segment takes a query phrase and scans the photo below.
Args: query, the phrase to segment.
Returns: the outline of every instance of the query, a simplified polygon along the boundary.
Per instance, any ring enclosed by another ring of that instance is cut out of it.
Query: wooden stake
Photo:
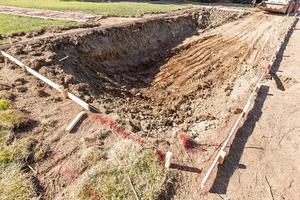
[[[221,163],[222,165],[225,159],[226,153],[225,151],[221,151],[219,154],[221,155],[219,155],[218,164],[220,164],[221,166]]]
[[[86,113],[87,112],[83,111],[81,112],[80,112],[68,126],[66,129],[66,131],[71,132],[78,123]]]
[[[59,86],[59,90],[61,93],[64,99],[67,99],[68,97],[68,93],[63,86]]]
[[[172,156],[174,154],[172,152],[168,151],[167,153],[166,151],[165,164],[165,168],[168,168],[166,169],[170,168]]]

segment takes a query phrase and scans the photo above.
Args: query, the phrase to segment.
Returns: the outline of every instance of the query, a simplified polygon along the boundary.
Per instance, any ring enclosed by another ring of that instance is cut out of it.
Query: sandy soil
[[[255,82],[262,69],[275,50],[288,25],[293,20],[281,16],[256,13],[246,16],[240,16],[215,12],[193,13],[168,18],[141,22],[88,33],[75,34],[71,36],[36,42],[23,46],[16,46],[9,49],[11,53],[49,78],[65,86],[70,90],[98,107],[105,115],[119,123],[122,127],[144,137],[150,143],[160,149],[173,151],[175,156],[171,171],[176,176],[177,184],[169,194],[169,198],[178,199],[220,199],[219,194],[200,192],[200,183],[203,170],[209,162],[218,145],[223,141],[235,118],[250,92],[251,84]],[[62,197],[90,167],[84,160],[82,154],[92,147],[101,148],[104,152],[109,150],[114,142],[123,138],[100,123],[90,113],[74,134],[66,134],[64,128],[81,109],[68,100],[64,101],[58,98],[58,94],[12,65],[5,67],[1,64],[0,79],[4,89],[1,94],[12,100],[16,106],[36,121],[31,128],[16,137],[29,137],[37,141],[37,146],[50,146],[49,154],[46,158],[29,163],[38,171],[37,177],[42,186],[37,192],[50,199]],[[260,144],[246,146],[244,154],[254,152],[247,162],[259,161],[264,164],[254,166],[252,171],[245,175],[245,191],[253,189],[251,179],[255,170],[263,169],[268,170],[267,152],[275,154],[275,147],[262,154],[267,145],[271,144],[270,131],[263,133],[265,124],[272,128],[269,122],[264,122],[256,135],[254,131],[252,136],[259,135],[255,141]],[[240,183],[234,179],[236,172],[226,191],[229,179],[237,167],[246,168],[238,162],[241,155],[231,152],[228,157],[232,155],[235,162],[234,168],[226,165],[232,161],[225,161],[224,168],[216,178],[213,188],[221,194],[226,193],[230,198],[237,199],[249,197],[250,193],[241,193]],[[249,129],[241,143],[237,140],[234,144],[241,152],[257,121],[256,107],[260,110],[265,97],[258,98],[246,124],[241,130]],[[199,142],[192,151],[185,151],[177,134],[184,131]],[[296,77],[284,79],[290,84],[286,86],[286,92],[293,88]],[[268,195],[267,190],[262,193],[254,192],[252,199],[263,198]],[[281,92],[275,90],[273,96],[278,92],[278,98],[272,98],[275,106],[284,96]],[[289,153],[288,137],[284,137],[280,143]],[[275,187],[270,170],[266,175],[271,186]],[[73,58],[62,63],[57,60],[67,55]],[[271,114],[276,111],[271,108],[267,119],[274,120]],[[285,128],[288,133],[291,127],[287,124]],[[260,179],[262,188],[264,179]],[[291,76],[283,73],[282,77]],[[276,138],[273,145],[278,145]],[[290,95],[298,89],[294,88]],[[226,172],[223,180],[222,172]],[[223,187],[218,182],[225,183]],[[286,110],[281,116],[290,111]],[[255,171],[261,175],[261,171]]]
[[[238,132],[233,142],[233,146],[223,166],[219,168],[218,174],[210,191],[215,193],[224,194],[229,199],[282,199],[291,200],[300,198],[300,167],[299,151],[300,137],[299,133],[300,113],[299,103],[300,97],[300,67],[299,69],[300,60],[297,54],[300,50],[299,44],[300,40],[300,23],[298,22],[289,40],[285,45],[272,69],[272,80],[266,81],[262,86],[253,108],[242,128]]]

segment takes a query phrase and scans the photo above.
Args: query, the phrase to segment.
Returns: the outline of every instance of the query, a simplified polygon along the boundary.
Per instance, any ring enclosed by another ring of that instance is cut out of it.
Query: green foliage
[[[5,99],[0,99],[0,125],[5,128],[11,128],[18,127],[23,121],[24,123],[25,118],[22,114],[14,110],[9,102]]]
[[[1,149],[0,152],[0,166],[5,166],[10,163],[12,162],[13,158],[12,154],[6,149]]]
[[[7,100],[3,99],[0,99],[0,111],[6,110],[10,108],[10,104]]]

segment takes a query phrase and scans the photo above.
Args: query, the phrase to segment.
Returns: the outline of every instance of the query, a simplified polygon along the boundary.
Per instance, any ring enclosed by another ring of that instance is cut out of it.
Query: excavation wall
[[[215,10],[194,9],[192,10],[182,11],[172,14],[148,19],[144,19],[134,23],[126,23],[120,26],[115,26],[104,28],[95,28],[88,31],[54,39],[41,41],[30,44],[12,48],[13,54],[27,54],[21,57],[28,61],[26,63],[50,78],[58,81],[67,88],[77,91],[82,91],[78,95],[83,96],[86,92],[90,96],[96,95],[111,94],[121,96],[124,90],[120,88],[135,88],[146,87],[151,81],[151,77],[160,70],[157,66],[173,55],[172,48],[176,46],[186,38],[198,33],[198,29],[204,29],[211,28],[240,17],[242,14],[225,11]],[[136,72],[144,72],[149,74],[147,83],[133,74]],[[61,61],[64,57],[68,58]]]

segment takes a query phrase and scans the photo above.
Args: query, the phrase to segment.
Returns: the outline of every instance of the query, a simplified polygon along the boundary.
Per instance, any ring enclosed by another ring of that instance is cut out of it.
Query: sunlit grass
[[[25,17],[21,16],[4,14],[0,14],[0,19],[1,23],[0,30],[0,34],[3,35],[15,32],[19,32],[24,31],[26,32],[40,29],[53,26],[72,25],[76,23],[76,22],[69,21],[63,20],[57,20],[43,19],[37,18]]]
[[[13,109],[12,105],[5,99],[0,99],[0,199],[11,200],[19,200],[34,199],[35,193],[32,186],[29,182],[23,175],[21,170],[22,168],[22,163],[27,155],[28,140],[19,140],[10,145],[6,145],[6,138],[8,133],[11,126],[14,126],[19,123],[24,118],[21,114]]]
[[[169,3],[131,2],[87,2],[71,0],[70,1],[56,0],[0,0],[0,4],[5,5],[16,6],[20,7],[33,8],[54,10],[65,11],[79,11],[87,13],[95,14],[124,16],[125,15],[137,15],[137,14],[164,12],[176,9],[187,7],[188,6],[183,4]]]

